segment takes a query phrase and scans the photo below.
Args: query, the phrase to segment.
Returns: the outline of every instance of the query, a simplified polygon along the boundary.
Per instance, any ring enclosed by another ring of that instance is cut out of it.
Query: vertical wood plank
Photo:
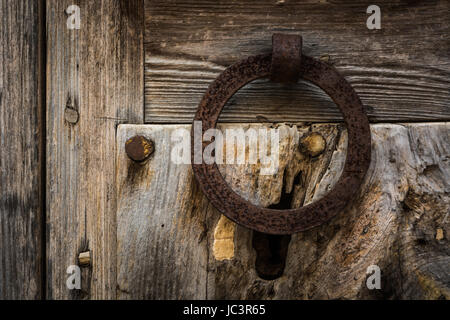
[[[47,74],[47,157],[48,161],[47,180],[47,233],[48,271],[47,298],[58,299],[78,298],[107,299],[116,298],[116,217],[115,180],[115,146],[116,126],[120,123],[143,123],[143,4],[142,0],[126,1],[103,0],[99,1],[47,1]],[[82,269],[82,290],[67,290],[66,285],[66,268],[77,263],[78,252],[88,250],[91,256],[91,265]],[[80,6],[81,24],[79,30],[69,30],[66,24],[68,16],[65,11],[72,4]]]
[[[41,10],[39,1],[11,1],[1,0],[0,5],[0,19],[1,23],[0,34],[0,196],[0,299],[38,299],[42,297],[41,271],[42,257],[42,205],[41,180],[42,146],[41,115],[42,111],[40,74],[41,70],[40,39],[40,16]]]

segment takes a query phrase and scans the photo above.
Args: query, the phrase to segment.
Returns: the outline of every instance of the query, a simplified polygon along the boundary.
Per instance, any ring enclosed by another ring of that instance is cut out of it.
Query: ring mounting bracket
[[[285,83],[295,83],[300,79],[302,43],[302,37],[298,35],[284,34],[277,33],[272,36],[272,56],[270,74],[271,81]]]

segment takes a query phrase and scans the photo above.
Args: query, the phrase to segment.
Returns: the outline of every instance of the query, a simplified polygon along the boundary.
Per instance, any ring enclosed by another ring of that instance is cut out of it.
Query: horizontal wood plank
[[[450,120],[450,40],[447,36],[450,32],[450,3],[445,0],[421,1],[378,1],[381,11],[381,30],[369,30],[366,25],[368,3],[364,1],[300,1],[246,0],[237,2],[180,0],[173,1],[145,0],[145,121],[149,123],[190,123],[200,100],[211,81],[229,65],[250,55],[271,52],[271,33],[278,32],[297,33],[303,35],[304,53],[334,65],[352,85],[360,96],[372,122],[423,121]],[[244,87],[228,103],[221,117],[223,122],[259,122],[266,119],[271,122],[299,122],[308,121],[321,122],[342,121],[341,116],[336,106],[322,90],[311,84],[301,82],[295,85],[273,84],[266,80],[259,80]]]
[[[189,137],[190,125],[119,125],[117,139],[117,177],[118,205],[117,218],[118,298],[125,299],[377,299],[425,299],[450,298],[448,236],[450,230],[447,218],[450,207],[450,148],[449,123],[427,124],[375,124],[371,126],[372,138],[372,162],[363,185],[347,208],[331,221],[311,230],[293,235],[288,244],[285,266],[281,276],[273,280],[266,280],[256,271],[255,262],[258,258],[255,248],[258,242],[253,231],[236,225],[225,218],[213,207],[202,193],[193,176],[190,164],[174,164],[175,130],[185,130]],[[340,124],[317,124],[308,126],[280,126],[280,156],[278,173],[271,175],[260,175],[261,165],[218,165],[227,181],[237,193],[257,205],[298,207],[321,198],[334,185],[342,170],[346,152],[347,139],[346,130]],[[154,142],[155,152],[146,163],[134,163],[125,154],[125,142],[135,135],[142,135]],[[299,147],[299,141],[312,132],[322,136],[326,142],[326,147],[321,154],[313,157]],[[372,265],[380,266],[382,274],[382,290],[368,290],[366,284],[367,268]],[[263,128],[261,124],[222,124],[219,128]]]

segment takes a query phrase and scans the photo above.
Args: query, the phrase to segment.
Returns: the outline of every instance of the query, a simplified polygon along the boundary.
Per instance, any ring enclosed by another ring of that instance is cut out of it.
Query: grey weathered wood
[[[449,229],[448,218],[450,207],[450,123],[431,124],[377,124],[371,126],[373,141],[373,160],[363,186],[347,209],[329,223],[309,231],[293,235],[289,245],[284,273],[280,278],[273,280],[260,279],[255,270],[255,252],[252,246],[253,232],[228,221],[213,208],[202,194],[193,178],[190,165],[176,165],[171,160],[172,145],[170,136],[177,127],[189,130],[189,125],[119,125],[117,139],[118,227],[118,298],[176,298],[240,299],[431,298],[450,298],[450,258],[448,240]],[[319,124],[300,127],[281,125],[281,152],[279,172],[272,176],[259,176],[260,165],[220,165],[221,172],[237,192],[254,203],[265,206],[279,202],[283,192],[292,194],[291,207],[297,207],[319,198],[332,187],[342,169],[346,147],[346,131],[339,125]],[[136,134],[141,134],[155,141],[155,154],[146,164],[134,164],[124,153],[124,141]],[[310,132],[317,132],[325,138],[327,146],[323,154],[313,158],[299,151],[298,140]],[[382,272],[382,289],[370,291],[366,288],[366,270],[369,265],[378,265]],[[239,127],[262,127],[257,124],[252,125],[224,124],[222,128]]]
[[[40,299],[42,295],[42,206],[43,202],[41,189],[42,155],[42,89],[41,76],[42,68],[40,50],[41,21],[39,17],[42,12],[39,1],[0,1],[0,8],[0,83],[0,299]]]
[[[354,202],[340,215],[329,223],[313,230],[293,235],[289,247],[284,275],[273,281],[261,280],[254,271],[255,253],[251,246],[252,232],[237,226],[234,237],[236,250],[232,260],[217,261],[211,257],[209,267],[208,298],[262,299],[351,299],[360,298],[435,299],[450,296],[450,258],[448,242],[449,225],[446,218],[450,209],[450,186],[448,182],[450,174],[450,128],[448,124],[394,125],[386,124],[372,125],[373,149],[373,161],[361,191],[355,195]],[[294,187],[289,170],[285,188],[294,188],[293,208],[321,197],[337,179],[344,160],[346,134],[342,131],[342,137],[336,147],[334,143],[329,144],[328,157],[332,154],[330,165],[318,165],[311,171],[319,180],[309,176]],[[366,286],[366,270],[369,265],[378,265],[382,272],[382,289],[369,291]],[[436,232],[441,229],[447,238],[436,240]],[[217,214],[207,226],[217,227]],[[306,192],[305,202],[299,196]],[[298,166],[295,162],[288,166]],[[214,236],[209,234],[211,242]]]
[[[118,283],[118,299],[200,299],[206,297],[207,263],[206,255],[207,250],[205,238],[205,209],[209,204],[198,196],[198,191],[191,172],[190,165],[174,165],[170,160],[171,145],[170,141],[172,132],[181,126],[149,126],[120,125],[117,134],[117,196],[118,202],[117,221],[118,239],[117,243]],[[129,159],[125,152],[125,142],[133,136],[141,134],[155,142],[155,153],[147,164],[136,163]]]
[[[81,30],[69,30],[66,25],[68,15],[64,12],[73,1],[47,1],[47,100],[47,280],[47,298],[56,299],[79,298],[116,298],[116,245],[115,152],[116,125],[120,123],[141,123],[143,119],[143,2],[139,0],[133,1],[119,1],[107,0],[78,3],[81,10]],[[66,270],[69,265],[77,264],[79,252],[90,251],[90,267],[83,267],[83,283],[81,291],[69,291],[66,287]],[[66,107],[76,111],[80,117],[67,117]]]
[[[424,1],[378,1],[381,11],[381,30],[368,30],[366,22],[368,1],[302,1],[246,0],[237,2],[180,0],[175,1],[145,0],[145,121],[149,123],[190,123],[200,100],[210,83],[225,67],[250,55],[270,52],[272,32],[295,32],[303,35],[305,54],[327,61],[335,66],[353,86],[367,108],[371,122],[450,120],[450,41],[448,37],[450,30],[450,4],[447,0]],[[292,122],[308,121],[323,122],[341,120],[340,113],[330,99],[319,89],[311,84],[283,85],[270,83],[265,80],[259,80],[243,88],[227,105],[221,119],[225,122],[261,122],[262,116],[273,122],[285,121]]]

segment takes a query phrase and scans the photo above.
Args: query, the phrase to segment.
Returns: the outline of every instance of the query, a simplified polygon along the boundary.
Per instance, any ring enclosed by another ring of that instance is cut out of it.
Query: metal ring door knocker
[[[191,147],[193,172],[203,192],[216,208],[236,223],[257,231],[272,234],[291,234],[318,226],[330,219],[343,209],[351,198],[358,190],[369,167],[371,154],[371,138],[369,122],[359,97],[349,83],[332,67],[320,61],[302,54],[302,39],[299,35],[274,34],[272,38],[272,54],[251,56],[230,66],[211,84],[199,105],[194,121],[202,121],[202,134],[211,128],[215,128],[219,116],[226,102],[242,87],[255,79],[269,77],[272,81],[283,82],[297,82],[300,77],[318,86],[328,94],[339,108],[343,116],[348,133],[347,153],[343,172],[332,190],[319,200],[297,209],[279,210],[259,207],[240,197],[225,181],[216,164],[194,163],[194,139],[193,128],[191,134]],[[209,143],[203,141],[202,152]]]

